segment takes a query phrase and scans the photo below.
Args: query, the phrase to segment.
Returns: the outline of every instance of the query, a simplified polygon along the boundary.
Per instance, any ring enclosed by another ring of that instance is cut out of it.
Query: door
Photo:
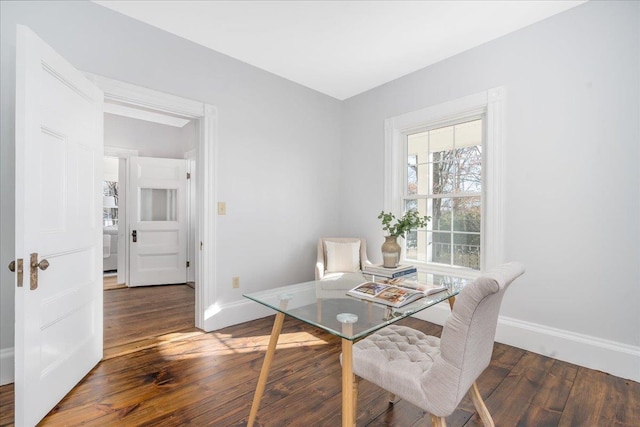
[[[18,26],[16,68],[16,189],[15,229],[16,258],[23,261],[23,283],[17,283],[15,295],[15,420],[17,426],[32,426],[42,419],[101,359],[103,339],[102,308],[101,181],[103,148],[102,131],[102,92],[25,26]]]
[[[137,157],[131,157],[129,161],[130,165],[129,198],[130,286],[186,283],[187,242],[186,239],[187,221],[186,208],[186,190],[187,186],[186,159],[172,159]]]

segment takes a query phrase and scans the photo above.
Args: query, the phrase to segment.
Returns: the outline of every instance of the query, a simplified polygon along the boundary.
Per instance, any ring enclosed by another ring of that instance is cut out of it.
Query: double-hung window
[[[425,228],[408,232],[404,240],[403,263],[413,264],[423,269],[446,271],[466,271],[471,275],[503,261],[503,197],[502,193],[503,169],[502,147],[504,120],[504,88],[492,90],[389,119],[385,123],[385,208],[398,216],[411,209],[432,218]]]
[[[481,116],[461,119],[452,124],[439,125],[432,128],[407,134],[405,147],[407,162],[406,185],[403,196],[405,211],[416,210],[422,215],[430,216],[431,220],[425,229],[410,231],[405,237],[406,260],[441,264],[446,266],[463,267],[479,270],[481,257],[482,193],[482,173],[483,125],[485,119]]]

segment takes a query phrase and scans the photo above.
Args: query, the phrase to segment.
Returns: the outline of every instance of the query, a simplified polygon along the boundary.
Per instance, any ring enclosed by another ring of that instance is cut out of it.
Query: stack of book
[[[406,275],[413,274],[417,271],[415,267],[411,265],[400,265],[394,268],[387,268],[380,265],[373,265],[369,266],[365,266],[362,273],[380,277],[391,279],[398,278]]]

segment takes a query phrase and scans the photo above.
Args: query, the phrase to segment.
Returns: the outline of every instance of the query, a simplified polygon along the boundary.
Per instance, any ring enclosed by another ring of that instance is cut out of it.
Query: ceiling
[[[430,1],[225,1],[120,0],[94,2],[106,7],[330,96],[343,100],[581,4],[585,0],[569,1],[486,0]]]

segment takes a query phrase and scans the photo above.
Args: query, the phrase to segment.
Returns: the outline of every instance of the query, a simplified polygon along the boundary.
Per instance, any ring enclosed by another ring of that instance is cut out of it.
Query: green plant
[[[409,210],[399,220],[391,212],[387,213],[382,211],[378,217],[382,221],[383,229],[388,232],[389,236],[398,237],[405,237],[406,232],[413,229],[425,227],[432,217],[428,216],[420,216],[416,210]],[[391,223],[395,220],[395,223]]]

